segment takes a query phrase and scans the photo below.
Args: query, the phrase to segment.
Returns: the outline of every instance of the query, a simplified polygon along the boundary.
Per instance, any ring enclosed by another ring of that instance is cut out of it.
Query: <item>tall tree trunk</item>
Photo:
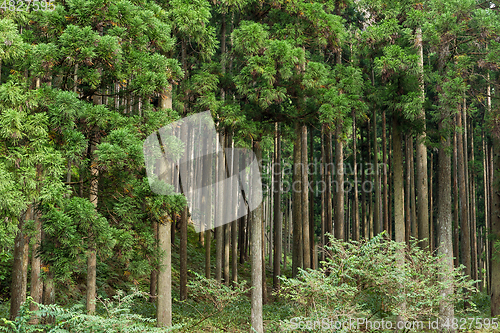
[[[404,198],[403,162],[402,142],[401,133],[397,120],[394,117],[393,122],[393,159],[394,181],[394,212],[395,226],[394,230],[396,242],[405,242],[405,221]]]
[[[441,145],[439,148],[438,187],[438,225],[437,229],[438,249],[438,254],[443,256],[442,260],[443,262],[441,280],[446,286],[443,292],[443,296],[450,295],[453,291],[452,283],[453,259],[452,236],[451,188],[451,159],[447,150],[450,144],[447,134],[441,141]],[[453,304],[445,299],[440,302],[440,324],[442,325],[447,322],[451,322],[454,316],[454,311]],[[440,130],[444,130],[445,126],[443,123],[446,119],[446,115],[443,116],[439,125]]]
[[[471,220],[471,239],[472,255],[471,259],[472,279],[474,280],[478,280],[478,248],[477,241],[476,218],[476,209],[475,186],[475,178],[474,171],[470,169],[470,196]],[[473,126],[472,122],[469,122],[470,128],[469,132],[470,134],[470,143],[471,151],[470,160],[474,166],[474,139]],[[480,287],[479,286],[476,282],[476,287]]]
[[[223,263],[224,261],[223,271],[223,275],[224,283],[229,286],[230,278],[229,274],[230,262],[230,251],[231,229],[231,224],[227,222],[224,226],[224,256]],[[232,144],[232,137],[228,130],[225,133],[225,145],[221,147],[231,148]],[[222,170],[226,176],[229,170],[225,169],[227,170]],[[229,157],[226,156],[226,164]],[[232,193],[231,189],[228,189],[229,193]]]
[[[238,224],[239,220],[237,219],[232,222],[231,227],[231,275],[232,273],[231,279],[233,286],[238,280],[238,268],[237,270],[238,256],[237,250],[238,244]],[[238,166],[240,157],[238,152],[234,148],[234,140],[231,140],[232,153],[233,155],[231,161],[232,162],[231,167],[231,175],[234,175],[238,173]],[[235,213],[239,212],[238,211],[238,205],[235,205]]]
[[[357,165],[357,142],[356,119],[356,114],[354,109],[352,110],[353,126],[353,148],[354,180],[354,194],[352,227],[353,229],[353,238],[355,241],[359,241],[360,237],[359,214],[358,188],[358,183],[357,172],[358,174]]]
[[[40,274],[41,268],[41,260],[38,255],[38,251],[40,246],[41,240],[41,223],[39,213],[35,212],[33,215],[35,223],[34,237],[34,241],[32,247],[31,269],[31,273],[30,294],[33,299],[34,303],[42,303],[43,285]],[[30,311],[34,311],[38,310],[38,306],[31,302],[30,307]],[[35,317],[29,322],[33,324],[38,324],[39,318]]]
[[[203,194],[201,200],[201,204],[204,209],[204,215],[208,220],[208,224],[204,226],[205,234],[204,233],[205,261],[205,277],[210,280],[211,276],[211,251],[212,223],[212,193],[208,192]],[[213,181],[212,177],[213,161],[211,155],[205,156],[205,163],[203,164],[207,166],[203,168],[202,183],[204,187],[209,186]],[[213,142],[208,142],[208,141],[204,143],[204,147],[205,151],[213,151]]]
[[[172,283],[171,270],[171,232],[173,220],[171,217],[166,217],[159,223],[158,230],[159,243],[158,247],[160,255],[158,279],[158,290],[157,313],[157,327],[167,327],[172,325],[172,306],[171,287]],[[172,86],[169,86],[163,93],[160,103],[160,109],[164,110],[172,108]],[[172,169],[172,165],[166,165],[166,167]]]
[[[96,247],[94,241],[91,237],[88,250],[87,257],[87,280],[86,303],[86,308],[88,313],[92,315],[95,311],[96,293],[96,264],[97,266]],[[97,166],[97,156],[93,156],[93,159],[91,163],[91,177],[92,177],[90,185],[90,200],[94,205],[94,206],[97,211],[98,197],[98,180],[99,172]],[[93,151],[94,151],[99,139],[96,134],[94,143],[92,143],[91,154],[94,155]]]
[[[388,234],[390,238],[389,215],[389,203],[388,199],[389,195],[388,186],[388,172],[387,168],[388,164],[387,157],[387,151],[386,128],[386,113],[384,108],[382,115],[382,132],[383,166],[383,196],[382,194],[383,200],[383,223],[384,229]]]
[[[393,121],[393,159],[394,181],[394,212],[395,222],[394,227],[395,241],[400,243],[405,242],[405,233],[406,235],[405,227],[404,194],[403,163],[403,158],[402,143],[401,130],[397,120],[394,116]],[[397,260],[397,264],[402,270],[404,266],[404,250],[401,250]],[[398,307],[401,312],[405,313],[406,303],[404,300]],[[398,321],[404,319],[399,314]],[[399,287],[404,288],[404,285]]]
[[[252,223],[248,225],[252,228],[251,237],[251,256],[252,260],[251,281],[251,286],[253,287],[251,295],[251,324],[252,332],[260,333],[264,333],[263,324],[263,280],[262,243],[262,229],[263,225],[262,216],[262,202],[256,209],[252,211]],[[257,159],[257,161],[261,161],[262,156],[262,152],[259,141],[253,141],[253,149]],[[259,162],[259,172],[261,172],[261,166]],[[255,196],[257,191],[251,193]],[[256,202],[257,198],[253,201]]]
[[[279,124],[275,123],[274,159],[273,167],[274,181],[274,231],[274,246],[273,287],[276,291],[279,287],[279,281],[278,277],[280,274],[280,265],[282,249],[282,227],[281,204],[281,139],[280,135]]]
[[[311,248],[309,230],[309,189],[308,170],[307,137],[307,126],[302,124],[301,133],[301,193],[302,197],[301,202],[302,220],[303,234],[303,269],[311,268]]]
[[[299,267],[303,267],[303,245],[302,236],[303,230],[301,222],[302,222],[302,206],[301,202],[302,198],[300,181],[301,183],[301,153],[302,155],[301,146],[301,126],[296,123],[295,134],[296,135],[294,144],[293,157],[294,163],[292,188],[293,196],[293,237],[292,260],[292,276],[294,277],[297,275]]]
[[[332,134],[331,129],[329,125],[325,125],[325,139],[326,143],[325,152],[325,161],[326,183],[326,199],[325,206],[326,210],[325,219],[325,228],[326,232],[333,236],[333,223],[332,214],[333,210],[332,193],[332,175],[334,166],[332,162]],[[330,244],[327,238],[326,243]]]
[[[468,221],[468,212],[467,208],[465,168],[463,135],[459,132],[457,141],[458,145],[458,169],[460,184],[459,183],[460,206],[461,215],[460,213],[461,225],[461,247],[460,251],[461,255],[461,263],[465,265],[465,274],[470,277],[471,275],[471,261],[470,254],[471,250],[470,243],[470,227]],[[462,126],[461,106],[458,104],[459,111],[456,117],[457,126],[460,130]]]
[[[158,270],[155,263],[152,269],[150,275],[150,295],[149,302],[154,303],[156,302],[157,289],[158,277]],[[154,221],[152,226],[153,228],[154,237],[155,241],[155,252],[158,253],[158,222]]]
[[[180,263],[180,300],[187,300],[187,272],[188,274],[187,267],[187,235],[188,213],[188,208],[187,206],[181,211],[180,232],[180,259],[179,257]]]
[[[455,129],[454,134],[453,157],[453,191],[454,195],[453,202],[454,206],[453,207],[453,244],[454,266],[459,268],[459,202],[458,179],[458,162],[457,137],[457,133]]]
[[[433,161],[434,157],[432,152],[430,156],[429,188],[429,218],[430,216],[429,225],[429,244],[430,252],[433,252],[435,248],[434,235],[434,222],[433,189],[433,174],[434,176],[433,167]]]
[[[361,182],[362,186],[361,199],[361,208],[360,229],[361,237],[368,240],[367,226],[366,205],[367,207],[366,200],[367,194],[365,188],[366,175],[365,168],[366,163],[364,162],[368,159],[365,158],[366,148],[365,150],[366,144],[363,138],[367,137],[363,135],[364,131],[364,128],[361,128],[361,150],[360,148],[361,153],[360,155],[361,159],[360,163],[361,167]]]
[[[414,152],[414,142],[413,137],[414,136],[410,135],[409,140],[409,155],[410,159],[409,162],[411,167],[410,170],[410,197],[411,219],[411,236],[418,240],[418,231],[416,205],[415,181],[415,175]]]
[[[316,264],[315,253],[317,254],[316,250],[315,233],[315,229],[314,208],[315,204],[316,194],[312,189],[316,189],[318,185],[317,180],[317,167],[316,162],[314,159],[314,136],[313,127],[309,132],[309,151],[308,149],[309,163],[307,169],[310,175],[309,181],[311,184],[311,189],[308,185],[309,199],[309,205],[308,209],[309,215],[308,219],[309,223],[309,233],[310,255],[311,268],[315,269],[317,268]]]
[[[425,249],[429,246],[429,215],[428,211],[429,207],[428,192],[427,154],[427,149],[425,144],[426,136],[426,119],[425,110],[422,108],[418,117],[423,124],[423,129],[422,133],[418,134],[416,140],[416,161],[417,203],[418,237],[420,241],[421,247]],[[423,102],[425,99],[424,80],[423,57],[422,30],[417,26],[416,43],[418,49],[419,61],[419,85]]]
[[[321,178],[320,176],[321,192],[321,216],[320,214],[321,222],[321,227],[320,246],[322,250],[325,245],[326,221],[326,194],[325,196],[326,188],[326,173],[325,169],[326,165],[326,160],[325,147],[326,143],[325,136],[326,138],[325,131],[325,126],[326,125],[322,124],[321,131],[321,165],[320,172]],[[320,260],[323,261],[325,260],[324,249],[321,252]]]
[[[27,277],[29,242],[25,229],[25,225],[26,221],[31,219],[31,203],[19,219],[18,232],[14,241],[13,267],[12,270],[11,295],[10,306],[10,320],[14,320],[18,316],[21,305],[26,301],[27,283]]]
[[[373,167],[375,168],[373,176],[374,178],[375,200],[374,205],[374,216],[373,220],[374,234],[375,236],[381,232],[380,213],[380,186],[379,179],[378,156],[377,131],[377,125],[376,110],[374,107],[373,114]]]
[[[215,278],[218,282],[222,282],[222,266],[223,262],[224,240],[224,226],[219,226],[215,225],[216,247],[216,265]],[[218,162],[216,167],[217,173],[216,171],[217,176],[216,183],[220,182],[224,179],[225,165],[223,162],[223,158],[220,157],[224,155],[224,151],[220,151],[220,147],[224,147],[224,136],[223,132],[219,132],[219,137],[220,145],[215,149],[218,154]],[[216,218],[218,221],[222,221],[223,211],[224,208],[222,199],[224,196],[223,190],[221,186],[218,186],[216,195],[217,201]]]
[[[343,142],[341,136],[341,132],[342,128],[340,124],[338,124],[336,130],[335,160],[336,166],[336,181],[337,179],[336,188],[336,198],[335,221],[335,239],[345,240],[344,227],[345,222],[344,219],[344,165]]]
[[[489,164],[490,182],[490,187],[489,187],[491,203],[490,204],[490,217],[489,219],[491,228],[490,257],[490,274],[489,279],[491,302],[490,306],[491,312],[491,317],[495,317],[500,315],[500,247],[498,247],[500,240],[500,137],[498,125],[492,131],[493,146],[490,151],[491,157]],[[488,102],[488,110],[491,116],[491,99]],[[500,116],[497,110],[492,116],[496,119]],[[488,86],[488,95],[490,96],[491,92],[490,88]]]
[[[409,153],[410,155],[409,148],[409,136],[407,133],[405,136],[405,176],[405,196],[404,200],[405,206],[405,240],[407,245],[409,245],[410,238],[411,224],[410,196],[410,184],[411,178],[410,180],[411,169],[410,160]]]
[[[495,242],[494,245],[497,245],[500,239],[500,179],[500,138],[497,131],[493,136],[493,166],[494,172],[491,187],[493,190],[491,210],[492,208],[491,229],[491,233]],[[500,315],[500,247],[494,246],[490,248],[492,253],[490,262],[491,272],[490,278],[491,284],[490,291],[491,299],[491,316],[495,317]]]

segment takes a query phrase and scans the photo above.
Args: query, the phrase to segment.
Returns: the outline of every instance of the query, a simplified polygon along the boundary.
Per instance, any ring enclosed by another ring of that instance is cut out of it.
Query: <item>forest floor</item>
[[[179,292],[179,235],[177,232],[172,251],[172,272],[173,324],[181,324],[182,328],[173,332],[249,332],[251,312],[250,303],[250,292],[246,292],[239,300],[223,305],[203,299],[195,299],[191,296],[187,301],[180,301]],[[297,332],[332,332],[332,330],[284,330],[285,325],[284,321],[294,318],[294,309],[292,304],[275,296],[272,289],[272,268],[266,261],[266,278],[268,289],[268,301],[263,308],[264,327],[266,332],[290,331]],[[205,250],[199,241],[199,234],[190,226],[188,230],[188,281],[196,280],[195,272],[204,275]],[[127,293],[136,288],[144,292],[149,292],[149,278],[139,281],[118,274],[112,279],[115,283],[105,283],[102,279],[98,292],[103,298],[110,297],[118,290],[123,290]],[[79,303],[84,304],[84,280],[71,284],[60,284],[56,296],[56,302],[66,308]],[[145,298],[137,298],[130,305],[130,312],[148,318],[156,318],[156,305]],[[474,300],[477,310],[472,316],[486,318],[489,311],[489,297],[483,293],[479,293]],[[250,262],[248,261],[243,264],[238,264],[238,275],[239,281],[246,281],[249,286],[251,270]],[[9,308],[9,302],[1,302],[0,307],[0,317],[8,318]],[[212,257],[212,275],[215,270],[215,243],[211,245]],[[291,277],[291,262],[289,257],[287,264],[287,268],[282,274]],[[500,330],[466,330],[458,330],[464,332],[500,332]],[[97,312],[105,316],[105,309],[102,303],[98,303]],[[413,332],[418,331],[430,332],[435,330],[426,329],[422,330],[408,330]],[[425,322],[423,327],[427,328],[429,324]],[[380,329],[372,331],[385,331]]]

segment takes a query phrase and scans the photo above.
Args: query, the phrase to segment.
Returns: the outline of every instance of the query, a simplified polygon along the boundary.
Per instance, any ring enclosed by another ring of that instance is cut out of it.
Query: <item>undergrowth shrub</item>
[[[155,328],[156,319],[143,317],[130,311],[133,301],[140,297],[147,297],[147,294],[135,290],[127,296],[123,291],[119,291],[110,299],[97,298],[101,304],[105,311],[102,315],[88,315],[82,304],[78,304],[68,309],[55,304],[49,305],[38,304],[40,310],[34,311],[30,311],[29,306],[33,301],[30,296],[22,306],[19,315],[14,322],[2,317],[0,324],[0,331],[12,333],[29,333],[33,332],[54,333],[99,333],[103,332],[110,333],[144,332],[169,332],[182,327],[178,324],[168,328]],[[41,324],[33,325],[29,324],[30,319],[35,316],[39,316],[42,320],[52,316],[54,324]]]
[[[454,270],[452,282],[454,292],[445,299],[442,292],[447,286],[443,283],[440,270],[441,258],[419,248],[416,241],[412,241],[410,246],[385,239],[385,232],[369,240],[344,242],[330,236],[330,246],[325,247],[326,261],[322,262],[319,270],[300,270],[296,278],[280,277],[282,288],[275,294],[290,304],[294,310],[293,316],[304,319],[321,321],[324,317],[334,321],[344,321],[359,318],[394,318],[398,316],[407,320],[426,320],[438,316],[440,302],[450,302],[455,305],[466,297],[469,303],[469,311],[474,311],[475,304],[469,296],[478,292],[473,286],[474,281],[468,281],[462,274],[462,266]],[[402,253],[404,253],[404,266],[396,265]],[[282,326],[291,325],[290,319],[282,322]]]

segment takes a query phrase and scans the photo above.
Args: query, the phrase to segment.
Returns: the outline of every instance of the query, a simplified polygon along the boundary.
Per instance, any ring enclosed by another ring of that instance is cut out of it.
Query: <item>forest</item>
[[[0,0],[0,332],[378,332],[500,332],[500,2],[478,0],[9,0]]]

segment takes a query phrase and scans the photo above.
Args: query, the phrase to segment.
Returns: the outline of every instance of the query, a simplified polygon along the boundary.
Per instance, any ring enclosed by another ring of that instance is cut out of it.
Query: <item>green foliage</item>
[[[169,332],[181,328],[179,324],[168,328],[158,328],[154,327],[156,320],[131,313],[130,309],[136,300],[147,295],[143,293],[136,290],[127,295],[120,291],[110,299],[105,299],[97,298],[105,312],[101,315],[88,315],[81,305],[77,305],[67,309],[61,307],[57,305],[48,305],[38,304],[39,310],[30,312],[29,307],[33,301],[31,297],[22,305],[20,313],[14,322],[2,318],[4,326],[0,326],[0,331],[20,333],[36,332],[57,333],[98,333],[102,332],[111,333],[142,332]],[[49,317],[53,318],[55,324],[40,324],[34,325],[27,323],[35,316],[43,319]]]
[[[409,320],[424,320],[439,316],[439,306],[441,302],[458,303],[463,297],[477,292],[472,281],[468,281],[461,273],[462,268],[457,268],[453,273],[452,285],[454,292],[445,299],[441,290],[447,287],[440,277],[441,259],[421,249],[413,241],[409,248],[399,243],[386,239],[383,233],[368,241],[354,242],[343,242],[330,237],[331,246],[325,248],[329,257],[319,270],[301,270],[297,278],[280,277],[283,286],[277,295],[286,300],[294,309],[294,315],[312,318],[335,318],[339,320],[361,317],[367,318],[374,316],[382,318],[400,316]],[[395,264],[402,250],[405,254],[405,263],[402,268]],[[400,305],[403,301],[407,304],[404,309]]]

